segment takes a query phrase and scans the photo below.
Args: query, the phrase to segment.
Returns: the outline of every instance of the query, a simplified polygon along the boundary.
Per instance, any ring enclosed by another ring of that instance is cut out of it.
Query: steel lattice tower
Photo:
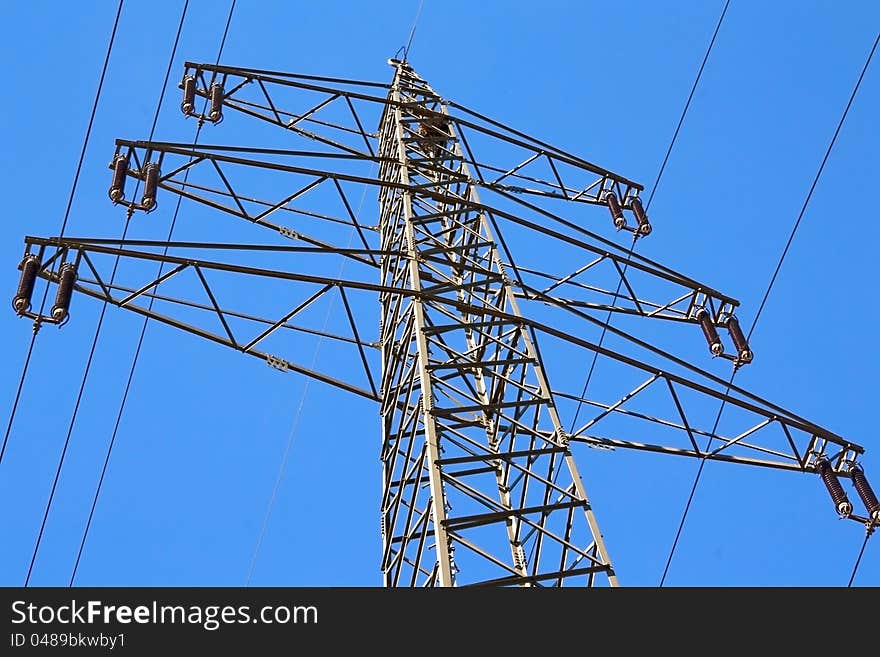
[[[200,123],[219,123],[228,110],[285,133],[301,150],[117,140],[109,198],[132,213],[155,210],[159,191],[173,193],[203,210],[233,217],[248,230],[268,230],[275,240],[265,244],[27,236],[14,310],[39,324],[66,322],[73,290],[132,312],[376,402],[381,419],[383,576],[386,586],[546,585],[617,585],[617,577],[571,449],[574,442],[605,450],[618,448],[820,474],[840,515],[874,529],[880,520],[880,506],[857,461],[864,448],[614,326],[608,331],[669,365],[665,368],[590,341],[585,330],[603,325],[599,312],[701,328],[712,355],[744,366],[754,358],[736,318],[737,299],[604,239],[557,209],[602,206],[619,232],[639,238],[653,230],[639,198],[641,185],[439,96],[405,61],[393,59],[394,79],[388,84],[196,63],[184,66],[182,111]],[[621,371],[590,396],[554,382],[544,346],[551,341],[555,358],[599,356]],[[504,235],[512,230],[552,244],[551,256],[533,266],[525,266]],[[339,352],[336,369],[306,366],[302,354],[305,337],[331,342]],[[353,189],[372,188],[378,196],[378,224],[365,225],[352,200]],[[58,288],[50,313],[30,310],[37,277]],[[332,297],[344,311],[343,320],[329,328],[312,310]],[[727,422],[713,428],[699,408],[722,403],[729,409]],[[867,513],[856,514],[838,478],[851,478]],[[478,153],[477,142],[495,149],[487,160]],[[734,349],[726,349],[718,330],[727,330]],[[127,179],[144,191],[126,196]],[[366,128],[371,113],[379,131]]]
[[[397,65],[387,108],[380,126],[380,155],[387,159],[379,178],[401,187],[383,186],[380,196],[381,249],[395,253],[383,260],[382,284],[413,291],[411,301],[394,292],[382,293],[382,391],[384,490],[383,509],[384,569],[388,585],[455,584],[470,572],[494,572],[490,582],[520,584],[588,576],[617,581],[568,443],[531,332],[526,328],[516,299],[460,145],[436,93],[405,64]],[[491,317],[484,308],[506,315]],[[423,292],[439,299],[421,298]],[[482,567],[468,568],[476,560]]]

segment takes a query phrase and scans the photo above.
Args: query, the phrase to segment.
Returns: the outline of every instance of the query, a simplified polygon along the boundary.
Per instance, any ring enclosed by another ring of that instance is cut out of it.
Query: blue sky
[[[379,585],[379,416],[371,404],[165,327],[150,325],[76,582],[80,585]],[[639,252],[738,298],[742,324],[750,325],[880,23],[880,6],[874,3],[733,0],[650,210],[655,232],[638,245]],[[650,190],[724,2],[510,2],[425,1],[409,60],[440,94],[644,184]],[[880,96],[877,61],[868,71],[754,333],[755,362],[738,374],[737,383],[867,448],[862,463],[876,490],[880,490],[880,449],[869,396],[880,361],[868,331],[879,318],[870,296],[880,230],[874,217],[880,146],[876,125]],[[22,2],[5,7],[0,51],[8,63],[0,116],[4,146],[0,174],[6,218],[0,224],[0,263],[5,263],[10,300],[17,282],[24,235],[56,236],[61,225],[117,3],[97,0],[86,3]],[[846,586],[865,531],[858,524],[838,519],[817,476],[711,462],[706,468],[665,585]],[[75,296],[68,325],[40,332],[0,473],[0,585],[23,584],[101,307],[94,301]],[[385,82],[392,76],[386,61],[407,41],[418,1],[308,3],[238,0],[222,60],[225,64]],[[69,236],[119,237],[125,213],[106,198],[114,138],[147,138],[183,2],[127,0],[66,231]],[[698,463],[661,455],[583,450],[575,454],[622,585],[658,585]],[[68,584],[140,328],[139,318],[109,308],[31,581],[34,586]],[[177,85],[184,61],[214,62],[228,8],[226,1],[191,0],[156,133],[157,140],[191,140],[195,124],[180,114]],[[3,428],[9,416],[32,327],[9,308],[0,317],[5,362],[0,383]],[[711,359],[698,333],[627,322],[621,324],[721,377],[729,376],[729,362]],[[205,129],[204,143],[283,147],[285,136],[231,119]],[[219,242],[242,234],[239,227],[183,205],[179,219],[188,238]],[[139,236],[165,233],[174,205],[167,194],[153,214],[136,216]],[[880,586],[876,537],[868,544],[855,585]],[[250,579],[251,563],[286,447],[291,450]],[[601,211],[577,217],[628,247]],[[603,394],[601,359],[590,390]],[[574,362],[565,375],[577,380],[587,367]],[[375,213],[375,196],[365,195],[365,211]],[[272,240],[256,231],[250,241]]]

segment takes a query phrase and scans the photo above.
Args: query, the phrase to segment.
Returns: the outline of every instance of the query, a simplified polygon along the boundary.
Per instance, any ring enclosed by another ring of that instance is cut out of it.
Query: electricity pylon
[[[162,190],[276,233],[285,243],[260,244],[28,237],[14,309],[41,324],[66,322],[73,290],[166,324],[377,402],[382,424],[382,569],[386,586],[545,585],[617,585],[617,576],[572,451],[572,442],[602,449],[625,448],[820,474],[840,515],[874,528],[880,521],[880,506],[858,463],[863,447],[723,380],[619,328],[608,331],[654,358],[651,363],[597,344],[589,336],[607,312],[700,327],[713,355],[743,366],[754,357],[735,315],[737,300],[624,248],[562,215],[601,205],[619,232],[641,238],[652,232],[636,183],[441,97],[404,61],[392,59],[393,81],[385,84],[194,63],[184,66],[182,111],[200,123],[219,123],[230,110],[284,130],[308,149],[296,150],[117,140],[109,198],[129,211],[152,211]],[[570,365],[597,353],[619,370],[594,394],[571,392]],[[303,346],[308,338],[335,344],[333,361],[320,369],[304,365]],[[57,285],[56,302],[47,316],[29,309],[37,276]],[[378,222],[367,225],[352,199],[358,187],[378,192]],[[505,236],[514,233],[528,244],[544,243],[542,262],[528,267]],[[867,512],[856,515],[838,477],[851,478]],[[722,403],[729,409],[724,423],[711,430],[704,408]],[[316,309],[332,300],[344,312],[332,327]],[[377,133],[365,128],[367,115],[379,121]],[[632,428],[657,441],[634,440]],[[731,346],[726,348],[718,330],[729,332]],[[557,373],[567,386],[550,385]],[[138,189],[125,196],[131,178]],[[481,159],[479,145],[492,155]]]

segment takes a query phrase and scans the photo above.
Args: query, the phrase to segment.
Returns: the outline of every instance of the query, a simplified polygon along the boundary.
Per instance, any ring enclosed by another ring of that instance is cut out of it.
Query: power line
[[[94,514],[103,485],[113,449],[134,375],[140,352],[142,347],[149,318],[147,317],[143,322],[134,354],[132,363],[123,393],[99,478],[79,547],[68,586],[73,586],[92,522]],[[173,232],[182,198],[178,197],[177,205],[173,216],[167,242],[170,241]],[[148,309],[152,309],[156,296],[151,296]]]
[[[698,85],[701,79],[703,72],[728,9],[731,0],[726,0],[725,4],[714,31],[692,87],[662,163],[658,173],[657,178],[646,205],[646,210],[649,209],[655,193],[664,172],[671,153],[681,128]]]
[[[819,180],[864,77],[880,41],[880,32],[878,32],[850,96],[829,143],[786,243],[784,247],[747,335],[747,341],[751,338],[790,247],[793,242]],[[706,461],[703,459],[700,464],[671,549],[660,582],[661,588],[664,583],[673,557]],[[714,435],[725,405],[723,401],[719,409],[712,432]],[[735,369],[730,378],[728,385],[732,384],[736,371]],[[858,558],[861,559],[861,551]]]
[[[97,89],[83,141],[60,231],[58,237],[63,237],[68,221],[89,141],[113,47],[124,1],[120,0],[117,9]],[[24,364],[0,451],[0,462],[1,464],[7,446],[30,361],[40,324],[38,320],[36,320]],[[47,283],[41,302],[39,316],[43,314],[48,295],[49,288]]]
[[[674,554],[684,527],[685,520],[688,514],[696,492],[706,462],[703,458],[700,463],[687,501],[669,554],[660,580],[659,587],[664,585],[671,563]],[[716,429],[721,416],[721,411],[720,409],[716,417],[714,428],[712,432],[714,433]]]
[[[2,460],[6,448],[22,391],[36,339],[38,324],[35,323],[34,330],[31,336],[24,363],[7,426],[2,446],[0,449],[0,464]]]
[[[724,6],[709,43],[689,94],[665,154],[645,207],[648,210],[661,180],[667,164],[689,109],[697,88],[730,4],[730,0],[727,0]],[[583,403],[590,382],[593,375],[599,354],[595,351],[576,409],[569,432],[573,431]],[[622,269],[621,276],[611,302],[612,307],[619,297],[630,259],[634,253],[637,242],[635,238],[627,255],[627,259]],[[612,320],[613,312],[608,310],[597,345],[601,348]]]
[[[866,534],[857,557],[849,580],[847,586],[848,587],[852,587],[855,578],[863,555],[865,551],[868,541],[871,535],[871,531],[866,531]]]
[[[108,303],[106,300],[102,306],[91,347],[88,355],[81,382],[51,489],[45,509],[25,581],[26,588],[29,584],[57,487],[66,457],[79,409],[84,392],[99,339]],[[151,127],[151,139],[155,130],[177,48],[186,14],[189,0],[185,0],[164,80]],[[110,286],[114,282],[120,259],[117,254],[110,278]],[[130,224],[127,219],[119,242],[124,241]]]
[[[763,297],[748,335],[749,338],[761,314],[781,268],[783,262],[793,241],[814,191],[852,104],[880,41],[880,33],[879,31],[867,58],[836,128],[803,204],[777,264],[766,291]]]
[[[731,0],[727,0],[724,6],[699,68],[691,89],[667,149],[645,207],[649,209],[687,114],[706,65],[727,12]],[[573,431],[595,369],[599,354],[595,351],[569,431]],[[613,305],[619,296],[630,259],[638,242],[634,239],[621,273],[621,277],[611,303]],[[613,313],[609,309],[597,344],[601,348],[611,322]],[[696,482],[688,499],[685,514],[689,508],[696,489]],[[677,543],[683,524],[683,520],[675,539],[674,545]],[[698,481],[705,461],[702,461],[697,476]],[[665,577],[669,564],[667,564],[663,577]]]
[[[215,61],[215,65],[219,64],[229,31],[234,11],[236,4],[236,0],[231,0],[230,9],[227,16],[227,19],[219,48],[217,57]]]
[[[729,6],[731,0],[727,0],[725,4],[707,48],[687,99],[665,154],[645,207],[648,210],[654,197],[683,124],[698,86]],[[569,430],[569,434],[573,431],[583,405],[597,362],[599,353],[595,350]],[[621,276],[611,302],[612,307],[619,297],[629,263],[637,244],[637,238],[634,238],[621,272]],[[604,321],[598,342],[598,348],[602,347],[613,317],[613,311],[609,310]]]
[[[86,363],[82,380],[77,396],[69,426],[52,485],[49,498],[47,502],[27,573],[24,586],[28,587],[50,511],[52,505],[71,438],[80,403],[82,399],[86,383],[97,344],[107,305],[106,300],[99,316],[95,334]],[[119,262],[117,257],[111,274],[110,285],[113,283]],[[125,239],[129,225],[127,221],[120,241]]]
[[[73,586],[93,519],[97,504],[101,494],[107,471],[134,376],[150,318],[144,317],[129,373],[119,407],[98,482],[85,526],[68,586]],[[226,40],[235,6],[235,0],[232,0],[225,27],[218,51],[216,63],[219,63]],[[178,196],[168,233],[166,239],[166,243],[171,242],[176,225],[183,197]],[[197,126],[193,142],[194,148],[198,143],[203,123],[199,122]],[[151,295],[148,306],[148,310],[152,310],[156,297]],[[156,278],[161,278],[164,263],[160,263]],[[187,182],[190,171],[189,169],[184,173],[183,185]],[[205,98],[202,114],[204,115],[209,100]],[[163,258],[168,252],[169,247],[167,243],[163,250]]]

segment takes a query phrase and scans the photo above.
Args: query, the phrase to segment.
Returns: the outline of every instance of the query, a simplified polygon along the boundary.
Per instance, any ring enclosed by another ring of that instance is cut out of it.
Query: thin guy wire
[[[245,586],[249,586],[252,580],[260,550],[267,530],[270,519],[285,473],[290,454],[297,435],[300,421],[311,383],[311,379],[306,379],[283,454],[257,540],[250,562]],[[313,371],[316,365],[323,337],[321,335],[317,341],[310,366]],[[333,299],[331,299],[324,320],[322,331],[326,332],[334,308]],[[344,259],[337,278],[341,278],[345,264]],[[353,240],[356,231],[352,229],[349,246]]]
[[[850,109],[880,40],[879,31],[870,51],[823,157],[823,158],[789,236],[747,335],[747,341],[750,340],[785,258],[797,232],[825,166]],[[702,458],[669,555],[660,582],[661,588],[664,583],[681,534],[706,461]],[[725,404],[722,400],[711,434],[716,432]],[[732,384],[737,370],[733,370],[728,385]],[[729,386],[725,393],[729,392]]]
[[[298,407],[292,424],[287,443],[285,448],[261,528],[252,556],[245,585],[249,586],[251,582],[260,550],[267,530],[270,518],[285,472],[289,456],[296,436],[304,406],[310,387],[311,379],[306,379]],[[322,332],[326,333],[334,306],[335,299],[331,299],[324,320]],[[310,369],[315,370],[320,347],[324,339],[321,335],[316,344],[311,363]],[[367,192],[367,186],[365,184],[355,217],[359,220]],[[337,279],[341,279],[347,262],[344,258],[341,263]],[[349,237],[348,249],[350,248],[356,233],[353,228]],[[376,166],[371,166],[371,176]]]
[[[94,337],[85,366],[80,387],[55,475],[28,570],[24,586],[27,587],[29,584],[58,484],[65,460],[83,395],[100,335],[108,303],[104,300],[96,328]],[[176,36],[173,45],[168,66],[154,116],[150,134],[151,140],[155,130],[164,96],[180,37],[189,1],[185,0]],[[110,286],[114,282],[120,259],[118,254],[115,259],[110,279]],[[131,223],[127,218],[120,241],[124,241]]]
[[[592,361],[579,399],[576,408],[568,433],[572,433],[577,422],[597,361],[599,355],[599,351],[594,351]],[[622,269],[621,276],[611,302],[612,307],[615,304],[620,294],[626,272],[637,243],[637,237],[634,237],[633,242],[628,252],[626,260]],[[598,348],[602,347],[608,329],[611,323],[613,311],[609,310],[607,313],[598,342]],[[562,470],[560,469],[557,474]]]
[[[73,586],[84,549],[105,478],[134,375],[150,318],[145,316],[141,329],[132,363],[118,411],[98,482],[70,579],[69,586]],[[225,44],[236,0],[232,0],[231,6],[215,64],[219,62]],[[177,201],[168,233],[166,243],[171,242],[182,202],[183,196],[178,196]],[[194,147],[198,144],[202,123],[198,122],[193,142]],[[151,295],[147,310],[152,310],[156,297]],[[165,262],[160,262],[157,278],[161,277]],[[183,182],[185,187],[191,169],[186,169]],[[167,255],[169,248],[169,243],[163,248],[163,258]],[[203,105],[203,116],[208,103],[207,98]]]
[[[403,54],[403,61],[407,61],[408,54],[415,34],[416,29],[424,4],[424,0],[420,0],[419,6],[414,20],[412,26],[407,43],[404,49]]]
[[[124,0],[120,0],[111,33],[95,97],[91,111],[72,185],[63,219],[59,237],[63,237],[71,210],[90,136],[110,59],[121,14],[123,8]],[[26,376],[40,323],[36,321],[34,327],[24,364],[0,451],[0,463],[2,463]],[[39,315],[42,316],[48,295],[49,286],[47,282],[40,307]]]

